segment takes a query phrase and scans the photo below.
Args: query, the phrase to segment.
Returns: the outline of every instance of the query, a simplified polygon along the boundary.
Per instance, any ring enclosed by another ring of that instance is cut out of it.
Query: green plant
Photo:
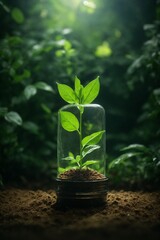
[[[155,187],[156,186],[159,186],[160,164],[160,155],[159,150],[155,151],[155,148],[147,147],[145,145],[139,144],[132,144],[128,146],[121,149],[122,152],[126,152],[121,155],[112,161],[108,166],[108,172],[112,177],[114,174],[114,181],[118,183],[122,179],[123,179],[123,183],[126,182],[124,183],[130,182],[130,185],[135,186],[150,188],[153,183]],[[117,174],[114,173],[118,170]]]
[[[69,132],[77,131],[77,132],[79,136],[79,142],[80,144],[79,149],[79,153],[78,155],[74,157],[73,153],[69,151],[69,156],[65,157],[64,160],[68,160],[71,161],[71,165],[76,163],[80,169],[87,166],[97,163],[97,160],[90,160],[83,162],[84,157],[94,151],[100,148],[98,144],[102,137],[105,130],[95,132],[87,136],[83,137],[82,134],[82,119],[84,111],[84,106],[85,104],[89,104],[97,97],[100,88],[99,77],[93,80],[84,87],[81,83],[79,79],[75,76],[75,87],[74,91],[70,86],[63,84],[58,84],[58,90],[60,95],[67,103],[71,104],[75,104],[79,112],[79,119],[72,113],[68,111],[60,111],[60,118],[61,124],[64,129]]]

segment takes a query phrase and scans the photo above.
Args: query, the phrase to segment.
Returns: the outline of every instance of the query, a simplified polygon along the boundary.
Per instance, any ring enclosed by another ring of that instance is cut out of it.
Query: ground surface
[[[56,196],[53,190],[26,190],[9,188],[11,189],[0,190],[0,239],[27,239],[31,240],[52,239],[79,239],[97,240],[106,239],[152,239],[156,240],[160,239],[160,192],[147,193],[141,192],[109,191],[107,199],[108,205],[102,209],[81,209],[59,210],[55,209]]]

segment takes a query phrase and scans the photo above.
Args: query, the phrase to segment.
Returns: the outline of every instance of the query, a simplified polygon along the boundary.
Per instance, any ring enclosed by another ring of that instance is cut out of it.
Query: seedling
[[[82,85],[80,80],[75,76],[74,89],[65,84],[58,84],[58,90],[60,95],[68,104],[60,109],[58,115],[57,157],[58,167],[56,182],[57,205],[62,206],[67,206],[71,207],[76,206],[97,206],[105,204],[107,191],[107,179],[105,175],[105,120],[105,111],[103,107],[97,104],[92,104],[92,103],[98,95],[100,87],[99,77],[98,77],[90,82],[85,86]]]
[[[60,119],[61,125],[66,131],[71,132],[77,132],[77,133],[79,137],[79,153],[75,157],[74,154],[70,151],[68,155],[62,159],[66,161],[70,161],[70,165],[76,165],[78,169],[80,169],[85,168],[98,162],[98,160],[94,160],[90,159],[86,161],[83,161],[87,154],[89,158],[90,153],[100,148],[100,145],[98,145],[105,131],[105,130],[98,131],[86,136],[82,136],[82,124],[84,111],[84,106],[93,102],[96,97],[98,96],[100,87],[99,77],[93,80],[84,87],[81,83],[80,78],[79,80],[76,76],[75,79],[75,85],[73,90],[70,86],[69,86],[65,84],[59,84],[58,82],[58,89],[59,93],[63,100],[70,104],[74,104],[78,110],[79,112],[79,118],[78,118],[72,113],[68,111],[60,111]]]

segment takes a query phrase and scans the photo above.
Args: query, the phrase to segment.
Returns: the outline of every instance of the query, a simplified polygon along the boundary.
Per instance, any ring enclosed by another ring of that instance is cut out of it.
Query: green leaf
[[[66,172],[66,168],[58,167],[58,171],[60,174],[64,172],[65,170]]]
[[[10,11],[10,10],[1,0],[0,2],[1,7],[2,6],[5,11],[9,13]]]
[[[149,149],[143,145],[139,144],[132,144],[122,149],[121,150],[121,151],[132,150],[144,152],[147,153],[145,152],[150,152],[150,149]]]
[[[64,57],[62,56],[66,53],[65,52],[64,50],[59,50],[55,51],[55,53],[56,57],[61,58],[59,57]]]
[[[58,87],[58,89],[59,93],[63,100],[64,100],[69,103],[75,103],[75,95],[74,90],[70,87],[64,84],[61,84],[57,83]]]
[[[24,17],[23,13],[20,9],[16,8],[13,8],[12,12],[11,10],[11,15],[13,19],[14,19],[16,23],[22,24],[24,21]]]
[[[78,156],[77,154],[76,158],[76,162],[79,163],[81,159],[79,154]]]
[[[78,154],[75,160],[73,157],[69,156],[62,159],[62,160],[66,160],[71,162],[69,164],[70,166],[70,167],[76,164],[80,167],[79,161],[81,160],[79,159],[80,157]]]
[[[126,160],[127,160],[135,156],[138,156],[142,154],[143,153],[137,152],[130,152],[132,153],[127,153],[123,154],[117,158],[112,161],[108,166],[108,169],[110,169],[114,167],[114,166],[123,162]]]
[[[72,47],[71,43],[67,40],[65,40],[64,45],[64,49],[67,51],[71,49]]]
[[[68,157],[62,158],[65,160],[73,160],[74,158],[74,154],[71,152],[69,152]]]
[[[37,82],[34,86],[38,89],[44,90],[47,91],[54,92],[53,88],[51,86],[44,82]]]
[[[96,150],[97,149],[101,148],[100,147],[99,145],[89,145],[87,146],[86,146],[82,152],[82,156],[84,157],[88,154]]]
[[[27,85],[29,86],[26,86],[24,90],[24,94],[27,100],[28,99],[29,99],[37,93],[37,88],[36,90],[35,86],[31,85]]]
[[[13,123],[17,125],[22,125],[22,119],[18,113],[13,111],[6,113],[4,117],[6,121],[11,122],[9,123]]]
[[[78,131],[79,127],[79,122],[75,115],[69,112],[65,111],[61,111],[60,114],[61,123],[63,128],[68,131],[70,132],[74,131]]]
[[[145,31],[147,30],[151,30],[155,28],[156,27],[152,24],[145,24],[144,27],[143,27]]]
[[[81,84],[80,79],[78,79],[77,75],[75,78],[75,92],[78,97],[79,95],[79,93],[81,88]]]
[[[80,155],[77,155],[75,161],[78,165],[80,168],[80,163],[78,163],[82,160],[81,159]]]
[[[95,55],[98,57],[110,57],[112,54],[112,50],[108,42],[103,42],[102,44],[98,46],[95,52]]]
[[[82,98],[83,92],[82,94],[83,90],[83,86],[82,86],[80,81],[76,76],[75,78],[75,93],[77,100],[76,98],[77,101],[76,102],[81,104],[82,100]]]
[[[87,145],[94,145],[98,143],[101,139],[103,134],[105,131],[104,129],[103,131],[99,131],[94,133],[90,135],[85,137],[82,141],[82,143],[83,147]]]
[[[22,127],[33,134],[38,134],[39,133],[39,129],[38,125],[33,122],[29,121],[25,122],[24,122]]]
[[[75,160],[74,157],[70,156],[66,157],[61,159],[64,160],[69,160],[70,161]]]
[[[76,159],[73,158],[69,156],[64,158],[61,160],[66,160],[71,162],[69,164],[70,166],[75,164],[75,163],[79,165],[79,164]]]
[[[75,160],[74,156],[75,155],[71,152],[70,151],[68,157],[63,158],[63,160],[70,160],[71,161]]]
[[[73,169],[73,166],[67,166],[69,167],[61,168],[63,167],[58,167],[58,173],[60,174],[71,169]],[[75,165],[74,168],[75,169],[76,169]]]
[[[84,104],[88,104],[92,102],[97,96],[99,92],[100,88],[99,77],[95,78],[97,79],[91,81],[85,88],[84,86],[83,93],[83,99],[82,103]]]
[[[42,102],[41,107],[44,111],[45,112],[48,114],[51,114],[52,113],[51,109],[45,104],[43,103]]]
[[[86,162],[82,164],[82,167],[85,167],[89,165],[92,165],[98,162],[97,160],[90,160],[86,161]]]

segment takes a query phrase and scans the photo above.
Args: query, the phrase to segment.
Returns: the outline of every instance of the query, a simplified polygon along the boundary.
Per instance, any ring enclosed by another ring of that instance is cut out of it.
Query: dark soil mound
[[[59,178],[62,179],[78,181],[86,181],[95,180],[104,179],[105,177],[104,175],[94,170],[88,168],[86,169],[71,169],[59,175]]]

